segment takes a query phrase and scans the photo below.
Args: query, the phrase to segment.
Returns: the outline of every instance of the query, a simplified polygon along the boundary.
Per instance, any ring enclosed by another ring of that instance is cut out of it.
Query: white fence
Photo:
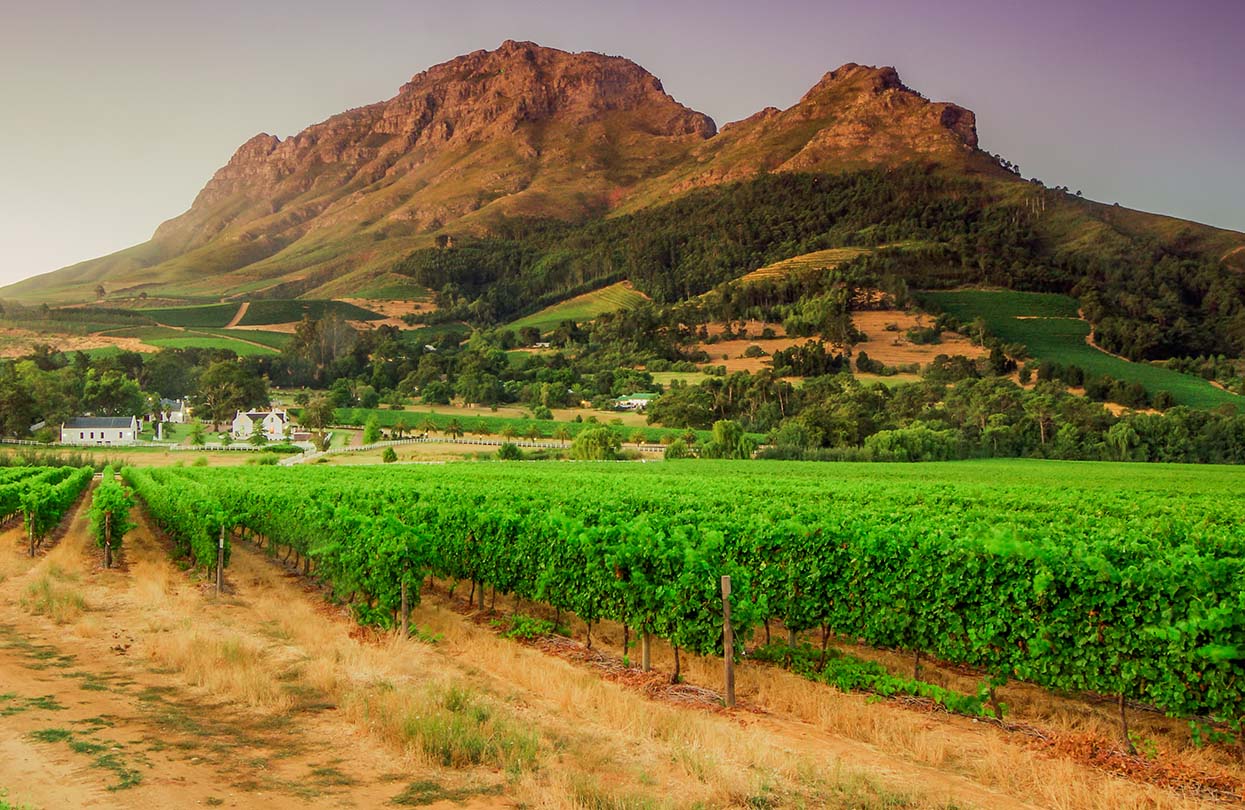
[[[363,445],[331,448],[325,451],[306,452],[300,455],[288,457],[277,463],[282,466],[304,463],[326,456],[350,452],[361,452],[389,447],[416,444],[449,444],[499,447],[504,444],[513,444],[521,448],[548,449],[565,449],[570,445],[557,440],[505,439],[482,438],[416,437],[414,438],[386,440]],[[633,446],[642,452],[655,453],[663,453],[665,449],[663,445],[644,444]]]

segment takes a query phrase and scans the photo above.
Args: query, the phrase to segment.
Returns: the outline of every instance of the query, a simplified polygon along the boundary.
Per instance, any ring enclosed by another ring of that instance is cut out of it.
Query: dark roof
[[[75,417],[66,421],[62,426],[67,429],[93,429],[128,428],[133,425],[133,417]]]
[[[283,419],[287,419],[285,412],[275,411],[248,411],[245,415],[253,421],[261,421],[267,418],[270,414],[274,414]]]

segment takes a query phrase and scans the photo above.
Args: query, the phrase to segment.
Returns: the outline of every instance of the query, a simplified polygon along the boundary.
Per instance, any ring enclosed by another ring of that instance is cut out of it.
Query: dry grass
[[[934,318],[924,313],[910,313],[898,310],[867,310],[852,312],[852,319],[854,327],[867,336],[867,340],[854,345],[854,351],[867,353],[870,358],[889,366],[903,366],[915,363],[922,366],[926,365],[941,353],[949,356],[960,355],[974,359],[988,354],[988,349],[974,344],[969,339],[957,333],[947,332],[942,333],[941,342],[934,344],[915,344],[908,340],[904,333],[910,328],[932,326]]]
[[[187,682],[203,688],[215,696],[228,696],[232,701],[249,707],[281,712],[293,707],[293,698],[274,675],[267,650],[248,639],[236,635],[222,637],[215,632],[198,629],[187,619],[178,629],[157,635],[149,640],[147,647],[152,659],[183,674]]]
[[[570,803],[553,803],[543,797],[536,807],[663,807],[667,804],[609,804],[611,800],[630,801],[640,794],[605,790],[605,804],[584,803],[581,786],[605,780],[635,786],[637,772],[661,786],[677,785],[680,806],[730,807],[767,806],[748,803],[751,798],[773,793],[797,805],[871,807],[868,803],[835,805],[833,794],[849,776],[862,786],[861,775],[846,770],[829,779],[815,757],[793,749],[759,725],[742,725],[721,714],[687,710],[654,702],[622,686],[603,680],[600,675],[499,637],[445,610],[426,603],[415,612],[420,627],[442,635],[456,656],[487,672],[505,672],[512,688],[546,713],[558,717],[564,730],[561,791],[570,791]],[[906,796],[898,806],[927,807],[917,799]],[[671,796],[669,789],[652,791],[653,796]],[[883,794],[874,790],[874,800]]]
[[[853,742],[862,743],[891,762],[897,758],[998,793],[985,806],[1004,806],[1003,797],[1022,797],[1038,806],[1075,810],[1190,810],[1208,805],[1198,799],[1135,781],[1119,779],[1080,762],[1048,755],[1023,733],[1009,733],[973,720],[876,703],[864,695],[848,695],[771,666],[745,663],[737,668],[737,694],[744,705],[763,708],[768,715],[754,723],[759,741],[777,740],[790,717],[808,724],[807,735],[844,762],[853,763]],[[998,693],[1018,721],[1038,724],[1049,733],[1092,737],[1110,744],[1119,737],[1112,707],[1060,696],[1025,684],[1010,684]],[[1182,770],[1239,775],[1242,767],[1226,751],[1194,748],[1182,723],[1151,713],[1132,712],[1130,719],[1133,730],[1159,743],[1159,757]],[[721,684],[721,661],[683,654],[682,672],[689,683],[715,688]],[[981,680],[974,675],[925,665],[921,678],[965,692],[975,692]],[[697,749],[694,723],[683,737],[665,738],[653,728],[664,710],[685,717],[685,713],[646,701],[649,718],[637,730],[681,745],[694,756]],[[853,654],[879,661],[895,674],[911,674],[912,657],[868,648],[848,647]],[[622,629],[606,622],[594,626],[594,647],[618,655]],[[655,669],[673,671],[673,650],[655,640],[653,654]],[[700,767],[693,758],[681,764],[686,775],[697,779]],[[724,750],[717,735],[709,734],[706,750],[721,754]],[[571,622],[582,639],[583,625]],[[707,723],[720,719],[713,715],[703,715]],[[577,695],[569,703],[582,701]]]
[[[792,257],[758,269],[740,278],[739,282],[746,283],[787,276],[794,273],[815,270],[830,270],[845,262],[865,254],[873,252],[876,248],[860,247],[842,247],[828,249]]]
[[[88,608],[86,600],[78,585],[78,577],[53,563],[47,563],[44,568],[27,586],[21,601],[22,607],[34,614],[46,616],[58,624],[63,625],[76,621]]]

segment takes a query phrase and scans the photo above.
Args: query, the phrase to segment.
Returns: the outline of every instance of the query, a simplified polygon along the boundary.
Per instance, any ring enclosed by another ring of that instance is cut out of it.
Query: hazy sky
[[[570,2],[519,3],[514,0],[385,1],[99,0],[0,1],[0,284],[145,241],[160,222],[185,210],[204,183],[244,140],[262,130],[285,137],[334,113],[392,96],[404,81],[427,66],[510,38],[627,56],[659,76],[672,96],[724,124],[768,106],[790,106],[826,71],[848,61],[895,65],[907,84],[933,99],[957,102],[976,111],[982,147],[1019,163],[1024,174],[1083,191],[1090,197],[1245,231],[1245,0],[1045,0],[892,0],[888,3],[817,0]]]

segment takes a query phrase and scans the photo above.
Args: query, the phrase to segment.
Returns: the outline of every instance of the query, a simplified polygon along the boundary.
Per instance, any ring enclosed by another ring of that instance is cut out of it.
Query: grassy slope
[[[163,324],[182,327],[224,327],[238,310],[240,304],[230,303],[180,307],[158,308],[139,310],[144,314]]]
[[[861,247],[843,247],[817,251],[789,258],[758,269],[742,277],[739,282],[749,282],[784,276],[801,271],[817,269],[830,269],[844,262],[873,251],[873,248]]]
[[[571,298],[513,322],[507,326],[516,330],[523,327],[535,327],[543,332],[553,329],[564,320],[573,320],[577,322],[589,321],[604,313],[633,308],[647,299],[645,295],[631,287],[628,282],[620,282],[591,292]]]
[[[292,334],[281,332],[274,332],[259,330],[241,330],[206,329],[197,331],[198,333],[236,341],[240,340],[259,343],[274,349],[283,349],[294,339]]]
[[[296,322],[300,320],[305,314],[318,319],[328,312],[333,312],[346,319],[367,321],[383,319],[379,314],[352,304],[338,301],[264,300],[254,300],[239,324],[249,326]]]
[[[921,298],[965,322],[982,317],[990,332],[1006,342],[1023,343],[1034,358],[1048,360],[1066,365],[1077,365],[1092,375],[1109,375],[1119,380],[1139,382],[1152,394],[1165,390],[1171,393],[1179,404],[1208,409],[1226,403],[1240,406],[1245,403],[1240,397],[1217,388],[1200,378],[1147,364],[1129,362],[1086,344],[1091,325],[1078,317],[1077,301],[1067,296],[1033,293],[977,291],[923,292]]]
[[[199,334],[185,334],[178,337],[161,338],[144,341],[152,345],[163,348],[185,349],[189,348],[212,349],[230,349],[240,356],[273,355],[278,353],[277,349],[261,345],[257,345],[230,338]]]

